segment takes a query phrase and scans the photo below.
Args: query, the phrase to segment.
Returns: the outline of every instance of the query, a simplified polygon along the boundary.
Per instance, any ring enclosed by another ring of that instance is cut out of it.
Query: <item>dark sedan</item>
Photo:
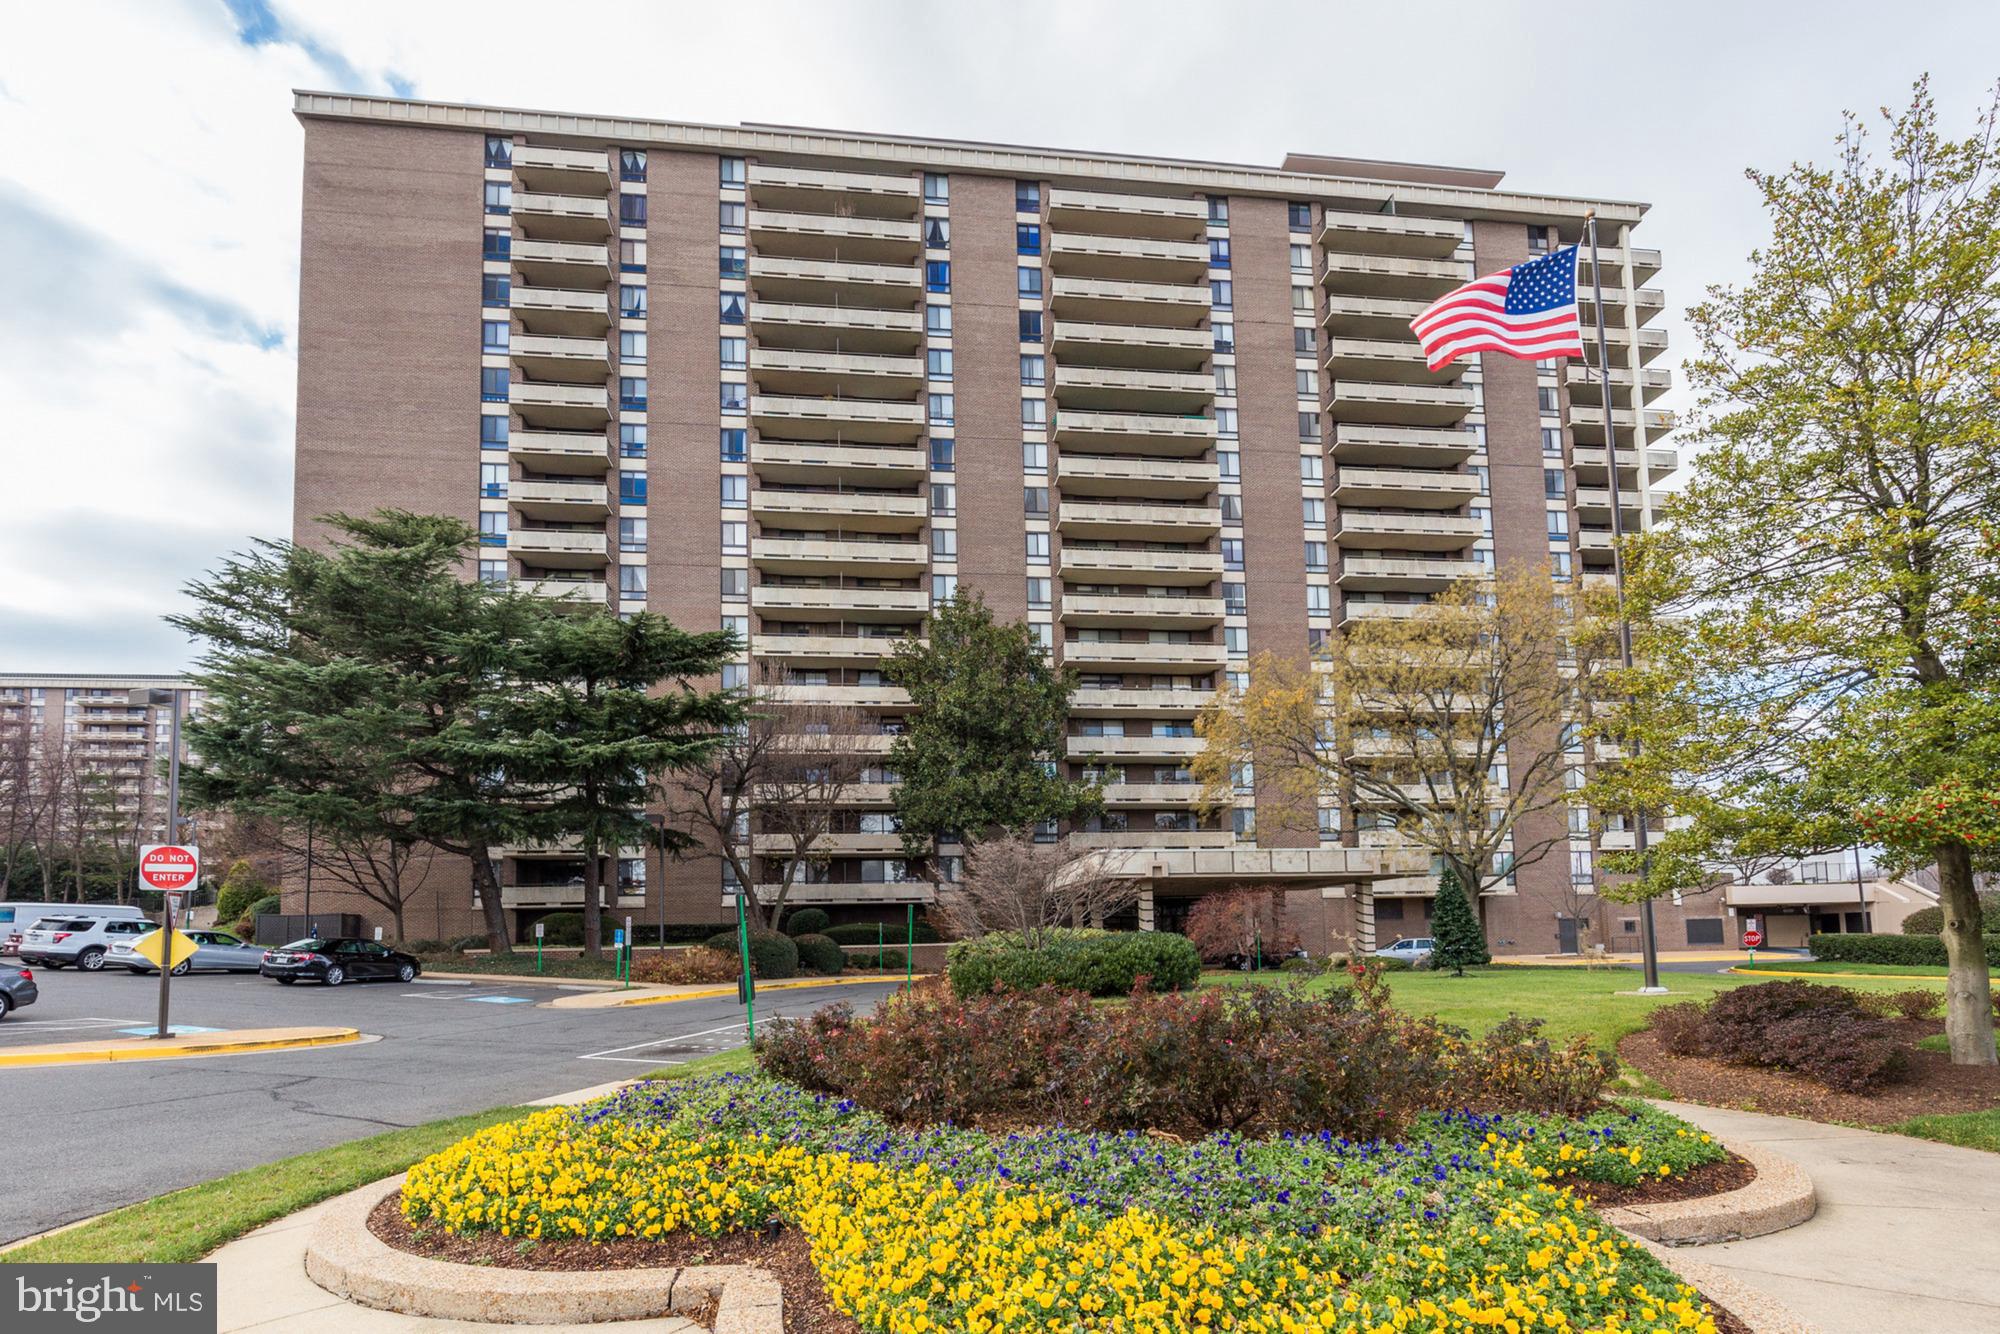
[[[415,956],[391,949],[377,941],[349,938],[308,938],[283,945],[266,953],[258,972],[287,986],[301,979],[320,981],[329,986],[338,986],[348,981],[377,980],[413,981],[421,972],[421,963]]]
[[[38,998],[38,989],[32,973],[28,968],[15,966],[0,966],[0,1019],[4,1018],[13,1008],[34,1003]]]

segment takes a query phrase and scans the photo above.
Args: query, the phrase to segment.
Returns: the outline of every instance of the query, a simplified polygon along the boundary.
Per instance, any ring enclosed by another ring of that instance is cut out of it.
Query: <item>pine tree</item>
[[[1434,968],[1451,967],[1454,976],[1463,976],[1464,967],[1486,965],[1492,961],[1480,923],[1464,892],[1460,878],[1455,869],[1448,866],[1441,874],[1431,924],[1434,947],[1431,962]]]

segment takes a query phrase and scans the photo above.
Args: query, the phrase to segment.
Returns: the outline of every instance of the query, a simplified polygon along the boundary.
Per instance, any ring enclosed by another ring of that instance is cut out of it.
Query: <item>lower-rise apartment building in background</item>
[[[1265,650],[1300,656],[1363,617],[1399,616],[1467,573],[1533,563],[1578,584],[1611,577],[1611,469],[1628,531],[1646,526],[1675,459],[1663,410],[1660,254],[1635,244],[1644,206],[1504,191],[1495,172],[1292,154],[1274,168],[752,125],[728,127],[300,92],[304,163],[295,528],[310,543],[320,514],[390,505],[462,517],[480,531],[479,576],[543,595],[736,630],[746,649],[731,684],[781,667],[798,688],[866,712],[862,750],[882,754],[909,706],[882,663],[955,588],[975,589],[1081,673],[1067,762],[1108,779],[1104,815],[1062,836],[1121,854],[1147,884],[1130,926],[1171,928],[1198,894],[1239,884],[1284,885],[1309,947],[1337,948],[1366,935],[1356,891],[1372,885],[1381,939],[1425,934],[1434,881],[1367,809],[1322,809],[1318,834],[1259,826],[1256,794],[1208,814],[1190,770],[1197,712]],[[1615,451],[1597,384],[1580,363],[1480,358],[1430,373],[1407,324],[1445,290],[1578,238],[1597,209]],[[1498,953],[1634,946],[1597,905],[1600,852],[1631,845],[1633,830],[1575,812],[1565,846],[1486,894],[1480,910]],[[847,920],[899,919],[930,890],[903,867],[890,800],[896,776],[876,767],[856,786],[827,861],[791,898]],[[716,859],[659,865],[635,848],[622,857],[608,906],[643,923],[725,921],[734,892]],[[581,863],[553,848],[510,850],[499,872],[513,923],[581,905]],[[1727,910],[1714,894],[1661,908],[1663,946],[1707,942]],[[428,881],[451,928],[480,929],[463,867]]]

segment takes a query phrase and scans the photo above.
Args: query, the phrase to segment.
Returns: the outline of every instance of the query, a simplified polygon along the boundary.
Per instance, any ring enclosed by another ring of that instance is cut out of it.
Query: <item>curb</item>
[[[362,1035],[354,1028],[328,1028],[279,1037],[245,1039],[222,1034],[212,1039],[190,1038],[175,1046],[149,1045],[150,1039],[129,1039],[127,1045],[84,1047],[63,1044],[53,1047],[14,1049],[0,1054],[0,1069],[88,1063],[150,1061],[345,1044],[359,1041]]]
[[[619,981],[589,978],[568,978],[542,974],[492,974],[472,972],[444,972],[425,970],[419,978],[510,986],[539,986],[578,988],[594,991],[620,988]]]
[[[562,997],[541,1004],[551,1008],[613,1008],[709,999],[738,997],[738,989],[733,985],[662,994],[637,994],[606,1000],[601,992]],[[775,991],[862,985],[903,985],[904,980],[886,976],[850,977],[761,982],[756,986],[759,995]],[[913,981],[925,980],[932,974],[915,974]]]
[[[1636,1241],[1684,1282],[1695,1288],[1705,1297],[1730,1311],[1753,1334],[1818,1334],[1814,1328],[1776,1300],[1753,1288],[1731,1274],[1708,1263],[1691,1258],[1687,1253],[1640,1237]]]
[[[1836,978],[1878,980],[1897,980],[1915,983],[1945,983],[1949,978],[1943,974],[1887,974],[1784,971],[1733,967],[1726,971],[1733,975],[1756,977],[1775,977],[1811,979]]]
[[[714,1334],[783,1334],[782,1293],[776,1278],[754,1266],[708,1266],[564,1272],[511,1269],[426,1259],[388,1246],[367,1229],[367,1216],[385,1198],[402,1187],[403,1173],[338,1197],[314,1227],[305,1252],[305,1271],[313,1282],[334,1295],[363,1306],[411,1316],[502,1324],[570,1324],[649,1319],[669,1314],[686,1314],[716,1299]]]
[[[1741,1240],[1784,1230],[1806,1222],[1816,1213],[1817,1193],[1809,1176],[1794,1161],[1761,1145],[1734,1145],[1716,1141],[1751,1164],[1758,1172],[1754,1181],[1736,1190],[1694,1199],[1599,1209],[1604,1221],[1637,1238],[1671,1247],[1700,1245]]]

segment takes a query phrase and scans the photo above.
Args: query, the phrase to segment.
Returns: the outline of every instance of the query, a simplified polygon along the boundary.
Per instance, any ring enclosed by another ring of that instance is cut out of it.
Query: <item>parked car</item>
[[[103,967],[111,947],[118,943],[127,943],[157,928],[145,918],[78,916],[65,919],[45,918],[24,934],[19,953],[22,964],[38,964],[55,970],[72,964],[86,971],[98,971]]]
[[[72,918],[85,916],[143,918],[147,914],[136,905],[112,904],[88,904],[19,900],[0,901],[0,943],[14,935],[22,935],[47,918]]]
[[[230,932],[210,929],[181,931],[197,945],[196,952],[173,969],[174,976],[181,976],[193,971],[258,972],[267,951],[263,947],[245,942]],[[143,975],[157,971],[157,965],[136,952],[136,938],[113,945],[105,963],[123,966],[133,973]]]
[[[30,968],[11,966],[0,966],[0,1019],[4,1019],[13,1008],[34,1003],[38,998],[38,989]]]
[[[391,949],[377,941],[343,938],[309,938],[285,944],[264,954],[259,972],[285,986],[305,978],[336,987],[350,980],[394,980],[409,983],[421,973],[421,963],[415,956]]]
[[[1374,958],[1399,960],[1416,967],[1429,959],[1435,948],[1434,939],[1429,937],[1400,938],[1388,946],[1373,951]]]

